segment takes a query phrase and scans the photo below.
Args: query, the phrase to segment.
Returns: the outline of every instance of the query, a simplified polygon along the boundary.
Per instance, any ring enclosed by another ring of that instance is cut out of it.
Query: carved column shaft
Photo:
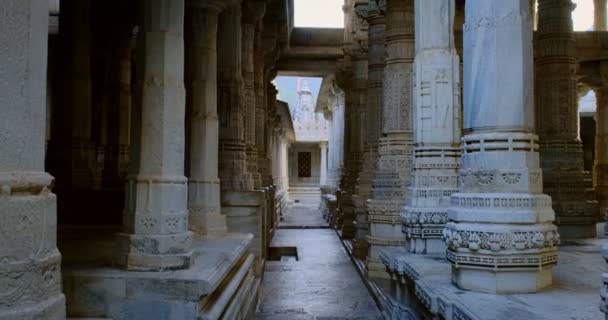
[[[134,46],[133,31],[133,26],[129,21],[131,13],[127,11],[120,17],[121,21],[116,24],[112,31],[115,35],[115,41],[111,49],[110,64],[112,71],[108,86],[106,102],[108,111],[106,130],[107,145],[104,157],[105,161],[103,176],[105,186],[117,187],[124,184],[124,180],[128,172],[130,136],[131,107],[132,99],[131,93],[132,69],[132,55]]]
[[[221,214],[220,193],[220,181],[218,175],[218,151],[219,124],[217,110],[217,45],[218,15],[224,6],[220,1],[214,2],[195,0],[187,0],[187,6],[185,36],[186,52],[186,74],[187,106],[190,116],[188,120],[190,124],[190,171],[188,192],[189,228],[198,236],[208,235],[219,236],[226,233],[226,218]]]
[[[378,277],[389,277],[380,259],[380,252],[383,248],[405,245],[405,238],[401,231],[401,225],[399,214],[405,202],[405,192],[410,183],[412,165],[413,141],[412,113],[413,65],[415,55],[414,28],[414,0],[386,0],[386,65],[383,71],[382,102],[382,135],[378,140],[378,156],[368,207],[370,230],[368,238],[370,245],[367,261],[368,274]]]
[[[402,212],[403,231],[406,235],[410,252],[428,254],[445,254],[445,246],[441,238],[447,219],[447,209],[450,203],[449,198],[453,193],[458,191],[458,170],[460,163],[460,152],[459,147],[461,131],[460,118],[460,61],[454,45],[453,27],[455,12],[455,0],[416,0],[416,47],[414,101],[414,138],[416,146],[414,153],[414,163],[412,175],[412,186],[408,189],[407,205]]]
[[[183,31],[184,27],[184,0],[150,0],[142,2],[143,18],[138,46],[139,50],[138,64],[141,84],[141,104],[134,109],[133,119],[137,124],[133,126],[134,142],[132,151],[136,156],[127,183],[127,194],[123,219],[123,233],[119,234],[115,263],[123,266],[129,270],[158,270],[187,268],[190,264],[192,233],[188,231],[188,211],[187,206],[188,186],[184,171],[185,124],[184,51]]]
[[[70,57],[68,61],[69,73],[68,83],[69,87],[66,92],[68,102],[67,104],[71,109],[71,129],[72,133],[71,150],[71,186],[76,189],[91,188],[93,181],[93,170],[95,166],[95,146],[91,139],[93,109],[92,100],[91,65],[91,0],[85,0],[81,1],[73,0],[65,2],[62,16],[67,17],[65,22],[67,33]]]
[[[222,190],[252,190],[254,186],[251,177],[247,172],[244,114],[244,105],[241,101],[242,97],[242,69],[241,10],[240,5],[234,5],[225,10],[220,16],[218,34],[218,52],[223,53],[218,56],[218,108],[220,124],[220,140],[219,155],[220,159],[219,172]]]
[[[452,263],[453,283],[464,289],[494,293],[512,293],[535,292],[552,284],[552,267],[557,263],[557,246],[560,237],[552,222],[554,218],[550,197],[542,193],[542,172],[539,166],[538,138],[534,133],[532,26],[526,2],[517,0],[466,0],[464,34],[464,131],[459,192],[452,195],[444,237],[448,247],[447,258]]]
[[[594,186],[596,193],[596,198],[598,202],[600,213],[604,216],[608,215],[608,64],[601,63],[600,71],[602,78],[602,86],[595,89],[597,105],[595,118],[596,124],[595,147],[595,154],[593,171],[594,181]],[[608,233],[608,226],[606,231]]]
[[[320,184],[321,186],[325,186],[327,182],[327,147],[328,143],[324,141],[325,142],[320,142],[319,146],[320,150]]]
[[[46,82],[49,2],[45,0],[8,0],[0,2],[0,41],[3,45],[0,52],[0,82],[0,179],[0,211],[2,222],[0,226],[0,270],[2,298],[0,302],[0,319],[38,319],[65,320],[65,299],[61,291],[60,254],[56,247],[57,220],[56,197],[50,190],[53,178],[44,171],[45,154]]]
[[[367,120],[369,51],[370,46],[369,39],[369,23],[364,19],[366,7],[363,3],[359,9],[354,5],[354,0],[345,7],[345,14],[347,13],[351,23],[351,33],[345,36],[352,41],[347,49],[351,59],[349,72],[352,79],[350,90],[346,91],[345,129],[347,133],[345,138],[348,154],[345,165],[346,165],[340,187],[341,191],[338,195],[338,207],[337,216],[341,217],[343,236],[353,237],[353,254],[363,260],[367,254],[367,243],[365,238],[368,231],[367,214],[361,201],[357,199],[358,186],[360,182],[363,159],[363,153],[365,137],[365,124]],[[358,205],[359,210],[355,210]]]
[[[607,31],[607,0],[594,0],[594,31]]]
[[[382,131],[382,84],[384,68],[385,44],[385,22],[383,10],[380,1],[372,0],[365,4],[357,4],[355,8],[357,15],[368,22],[368,43],[367,84],[366,101],[361,101],[361,105],[365,108],[360,114],[360,129],[363,133],[363,152],[361,166],[353,197],[354,211],[357,218],[357,226],[365,224],[364,228],[368,228],[367,217],[367,200],[369,196],[378,153],[378,140]],[[366,242],[361,244],[367,246]]]
[[[589,237],[595,236],[595,223],[597,219],[597,205],[594,201],[594,194],[591,173],[583,171],[583,157],[582,144],[579,138],[579,126],[577,84],[577,63],[574,51],[575,49],[573,26],[571,15],[574,6],[571,0],[539,0],[539,16],[536,46],[536,62],[535,66],[536,78],[536,125],[540,140],[541,167],[544,172],[544,190],[552,197],[554,209],[557,215],[556,222],[563,236],[568,238]]]
[[[277,100],[271,97],[267,97],[267,90],[266,86],[269,85],[265,80],[264,48],[263,43],[262,33],[258,24],[255,41],[254,52],[254,76],[255,98],[255,115],[256,119],[255,124],[255,143],[258,149],[257,164],[258,171],[260,172],[262,181],[262,186],[268,186],[272,184],[272,174],[270,168],[272,162],[270,158],[270,151],[266,144],[266,138],[271,136],[271,132],[267,126],[270,120],[267,116],[270,110],[273,110],[273,101]]]
[[[256,0],[245,0],[242,6],[243,11],[242,14],[242,71],[243,83],[242,100],[245,123],[245,138],[247,157],[247,170],[252,177],[254,190],[261,187],[261,176],[258,170],[258,147],[256,137],[257,126],[256,121],[257,115],[255,83],[255,54],[256,29],[259,21],[264,14],[265,6],[265,2]]]

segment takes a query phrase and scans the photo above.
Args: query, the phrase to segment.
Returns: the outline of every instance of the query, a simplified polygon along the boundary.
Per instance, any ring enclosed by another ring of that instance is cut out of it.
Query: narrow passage
[[[363,320],[382,319],[380,311],[355,268],[336,233],[333,229],[308,228],[304,229],[278,229],[270,247],[297,247],[298,259],[283,256],[282,261],[267,261],[262,289],[262,295],[257,314],[257,320]],[[301,207],[287,213],[285,218],[290,222],[288,227],[293,228],[295,220],[310,223],[315,214],[322,218],[316,207],[305,210]]]

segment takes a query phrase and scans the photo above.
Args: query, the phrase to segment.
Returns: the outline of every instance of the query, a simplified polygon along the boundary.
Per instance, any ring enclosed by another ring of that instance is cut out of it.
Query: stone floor
[[[262,289],[262,296],[258,309],[257,320],[361,320],[382,319],[381,314],[375,302],[355,268],[334,230],[328,229],[309,229],[278,229],[272,243],[272,247],[296,246],[298,251],[298,262],[293,259],[287,259],[283,261],[267,261]],[[308,213],[303,208],[298,214],[292,212],[294,221],[309,221],[308,217],[300,218],[296,216]]]
[[[297,229],[304,228],[329,228],[329,225],[317,208],[300,205],[291,205],[285,213],[283,217],[284,219],[279,224],[279,228],[293,228]]]

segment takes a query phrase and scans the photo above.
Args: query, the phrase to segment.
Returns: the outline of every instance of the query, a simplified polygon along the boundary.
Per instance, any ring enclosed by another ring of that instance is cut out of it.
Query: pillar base
[[[196,237],[209,236],[215,237],[227,234],[226,217],[221,214],[220,195],[220,188],[219,179],[212,182],[189,180],[188,196],[189,200],[188,207],[189,212],[188,225],[189,229],[194,232]]]
[[[452,266],[452,282],[457,286],[462,289],[495,294],[535,293],[552,284],[552,272],[551,268],[532,269],[517,271],[495,271],[491,269],[475,269],[463,267],[456,267]]]
[[[65,298],[63,294],[58,294],[51,297],[44,301],[31,305],[26,305],[28,306],[21,305],[5,310],[0,310],[0,320],[30,319],[59,320],[66,320],[66,309]]]
[[[445,254],[446,248],[445,242],[441,239],[429,238],[426,239],[422,238],[408,238],[407,248],[408,252],[416,254],[427,254],[432,255],[441,254]]]
[[[160,235],[131,234],[119,233],[117,241],[117,251],[114,257],[114,263],[130,271],[156,271],[186,269],[190,267],[192,254],[191,250],[184,252],[184,248],[191,248],[193,234],[191,231],[178,234]]]

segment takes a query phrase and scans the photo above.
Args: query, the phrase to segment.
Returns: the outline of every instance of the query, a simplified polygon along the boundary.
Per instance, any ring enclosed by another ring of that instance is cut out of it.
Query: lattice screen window
[[[309,152],[298,152],[298,177],[311,177],[311,153]]]

